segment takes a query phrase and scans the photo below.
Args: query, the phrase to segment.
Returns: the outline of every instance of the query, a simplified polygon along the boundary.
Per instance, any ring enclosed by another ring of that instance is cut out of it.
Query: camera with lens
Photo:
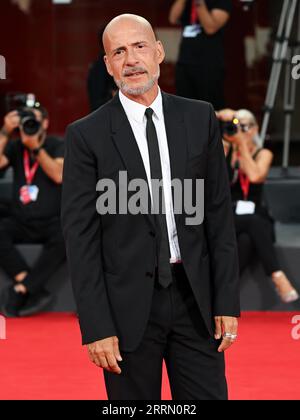
[[[36,119],[36,116],[33,111],[25,108],[23,109],[18,110],[18,112],[20,119],[20,126],[25,134],[29,136],[31,136],[37,134],[40,130],[41,126],[41,122]]]
[[[20,127],[26,135],[31,136],[37,134],[40,130],[41,126],[41,122],[37,120],[35,113],[32,111],[35,109],[39,109],[40,103],[36,99],[35,94],[29,93],[10,93],[6,95],[6,106],[7,112],[13,110],[17,110],[20,118]]]
[[[222,136],[226,135],[229,136],[233,136],[236,134],[237,134],[239,126],[239,121],[237,118],[233,118],[233,119],[229,121],[225,121],[219,120],[220,128]]]

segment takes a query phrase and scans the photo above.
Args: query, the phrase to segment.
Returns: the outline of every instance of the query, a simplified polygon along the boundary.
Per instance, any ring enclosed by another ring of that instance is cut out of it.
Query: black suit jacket
[[[103,178],[109,178],[118,183],[119,171],[127,171],[129,180],[135,178],[147,179],[142,159],[130,125],[117,94],[112,100],[90,115],[72,124],[67,128],[62,201],[62,222],[73,288],[77,305],[82,335],[84,344],[115,335],[119,337],[121,351],[133,351],[139,344],[148,321],[154,284],[155,260],[155,225],[151,214],[126,215],[110,214],[100,216],[96,210],[96,201],[100,194],[96,192],[96,183]],[[186,99],[163,93],[163,106],[170,158],[171,178],[205,179],[204,223],[196,226],[185,225],[186,213],[175,215],[182,260],[196,300],[209,332],[213,334],[213,315],[239,316],[238,262],[229,184],[219,126],[212,106],[204,102]]]

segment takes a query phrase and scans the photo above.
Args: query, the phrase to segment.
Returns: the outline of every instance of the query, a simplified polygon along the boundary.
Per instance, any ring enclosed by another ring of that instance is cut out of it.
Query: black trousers
[[[274,241],[273,224],[269,218],[259,214],[254,214],[252,215],[235,215],[235,222],[238,245],[240,272],[242,273],[244,269],[248,266],[254,254],[256,254],[264,268],[266,275],[270,276],[273,272],[281,270],[280,266],[274,245]]]
[[[30,293],[35,293],[42,289],[48,280],[65,260],[66,258],[65,246],[59,218],[42,221],[37,221],[25,224],[13,217],[0,220],[0,266],[12,279],[21,272],[25,271],[30,272],[23,282]],[[17,244],[26,243],[41,243],[45,246],[34,267],[30,268],[20,253],[15,246],[16,242]]]
[[[201,66],[179,63],[176,64],[176,94],[183,97],[211,102],[216,110],[219,110],[225,107],[224,92],[224,70],[222,67],[213,65],[210,63],[205,63]]]
[[[123,361],[119,363],[122,373],[118,375],[104,371],[107,392],[109,400],[161,400],[162,371],[163,359],[165,359],[173,400],[227,400],[227,386],[225,376],[224,354],[216,352],[220,342],[209,335],[193,295],[181,263],[173,274],[173,283],[166,289],[161,288],[156,282],[154,290],[152,305],[150,316],[142,341],[137,349],[132,352],[121,352]]]

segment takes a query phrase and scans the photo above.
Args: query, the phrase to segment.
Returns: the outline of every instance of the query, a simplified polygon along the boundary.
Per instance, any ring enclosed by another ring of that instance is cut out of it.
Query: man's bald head
[[[103,33],[103,43],[106,53],[108,53],[109,40],[116,31],[124,31],[124,33],[131,30],[138,30],[143,33],[144,33],[148,40],[154,42],[156,41],[156,37],[153,29],[150,23],[146,19],[141,16],[136,15],[132,14],[122,14],[112,19],[108,24],[105,29]]]
[[[129,14],[124,14],[114,18],[107,26],[104,31],[103,38],[103,43],[106,55],[104,57],[108,72],[114,79],[117,85],[124,94],[135,96],[142,96],[146,93],[152,97],[157,90],[158,79],[160,74],[160,66],[165,56],[164,49],[160,41],[156,40],[155,34],[151,25],[147,20],[140,16]]]

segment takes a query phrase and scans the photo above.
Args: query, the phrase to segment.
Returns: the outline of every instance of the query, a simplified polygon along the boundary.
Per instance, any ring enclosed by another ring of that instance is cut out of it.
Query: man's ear
[[[107,71],[111,77],[112,75],[113,77],[113,73],[108,59],[106,55],[104,57],[104,61],[106,65]]]
[[[42,122],[42,127],[44,131],[48,131],[47,130],[49,126],[49,119],[44,119]]]
[[[158,41],[156,42],[157,46],[157,51],[158,63],[160,64],[164,61],[165,57],[165,51],[162,43],[160,42],[162,41]]]

